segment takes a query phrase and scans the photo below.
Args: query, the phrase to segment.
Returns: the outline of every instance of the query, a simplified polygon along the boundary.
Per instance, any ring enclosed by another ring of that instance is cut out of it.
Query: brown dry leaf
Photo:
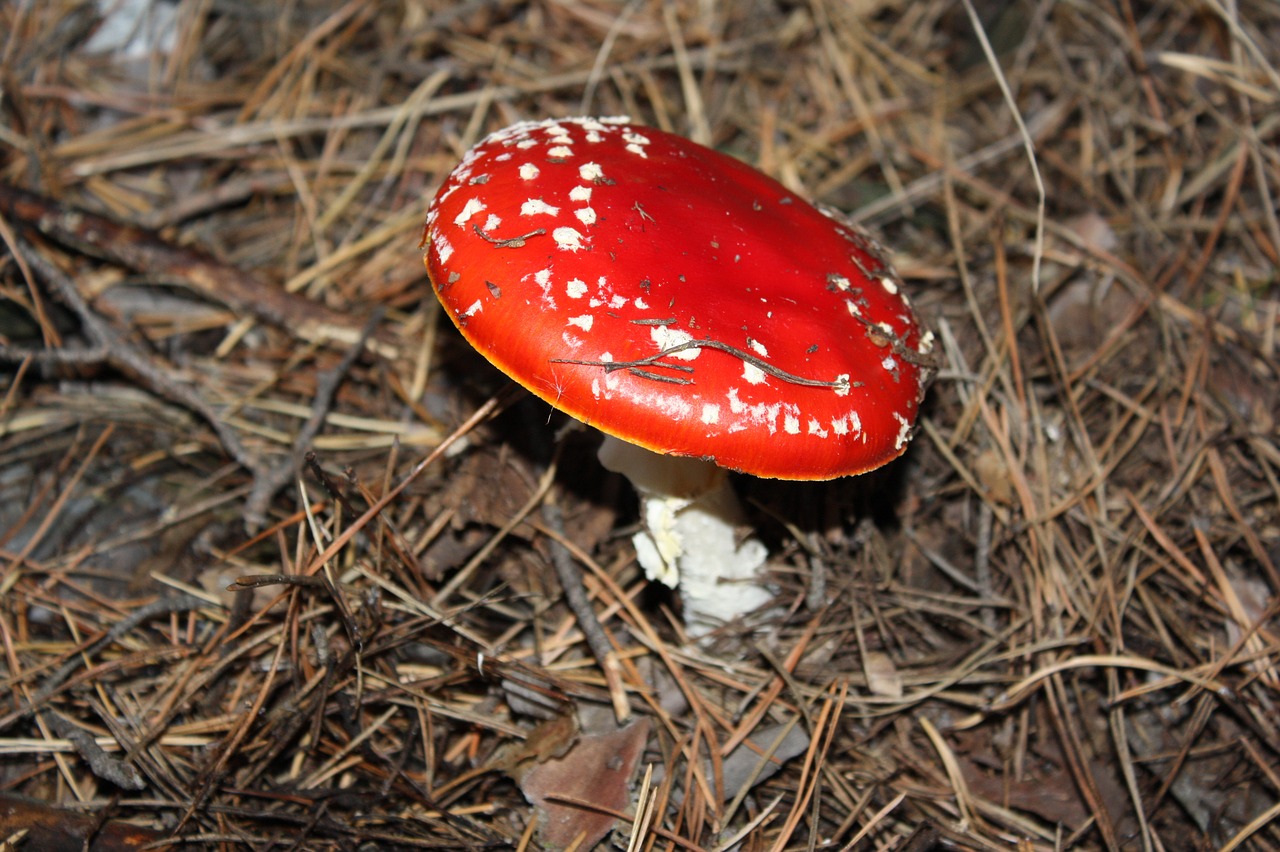
[[[451,477],[441,498],[443,505],[456,511],[454,526],[459,528],[469,523],[476,523],[492,527],[501,527],[519,510],[532,491],[535,482],[518,458],[514,457],[503,447],[483,448],[469,453],[461,461],[455,474]]]
[[[573,745],[579,733],[578,721],[574,713],[564,713],[535,726],[524,740],[508,742],[496,750],[490,762],[492,766],[509,774],[518,780],[528,764],[544,762],[564,755]]]
[[[887,654],[877,651],[867,651],[863,657],[863,667],[867,679],[868,687],[872,694],[895,698],[901,698],[903,694],[903,686],[902,679],[892,660]]]
[[[755,787],[779,772],[785,763],[808,750],[811,741],[807,731],[800,724],[778,724],[759,726],[746,740],[723,759],[722,769],[726,801],[737,799],[745,785]],[[713,774],[709,760],[706,764],[708,775]]]
[[[1038,816],[1052,823],[1074,828],[1088,820],[1088,813],[1075,792],[1074,782],[1068,770],[1060,767],[1020,779],[1004,774],[996,775],[970,764],[964,774],[971,793],[977,797]]]
[[[564,756],[540,762],[528,770],[519,783],[527,800],[537,808],[539,833],[542,841],[549,849],[563,849],[575,844],[577,850],[590,850],[615,827],[617,819],[609,814],[625,811],[629,806],[634,775],[648,738],[649,722],[648,718],[640,718],[619,729],[610,718],[607,730],[583,734]],[[593,729],[605,726],[591,719],[583,724]]]
[[[1111,225],[1102,215],[1095,211],[1090,211],[1068,219],[1064,223],[1065,228],[1075,234],[1087,248],[1099,252],[1111,252],[1118,245],[1118,239]]]
[[[1075,279],[1063,286],[1049,301],[1047,315],[1061,346],[1066,354],[1074,358],[1091,358],[1116,324],[1132,309],[1134,301],[1129,292],[1109,279],[1086,275]]]
[[[21,838],[10,848],[51,852],[78,852],[86,848],[96,852],[121,852],[140,848],[159,840],[164,836],[161,832],[115,820],[102,822],[97,815],[76,813],[68,809],[56,808],[35,800],[4,793],[0,798],[0,837],[8,841],[23,832]]]
[[[1255,370],[1251,369],[1247,360],[1232,353],[1226,353],[1213,358],[1208,365],[1209,374],[1206,389],[1212,397],[1218,401],[1231,416],[1239,418],[1242,427],[1260,435],[1270,435],[1275,428],[1280,402],[1274,383],[1258,376]]]
[[[991,499],[1002,504],[1010,504],[1013,499],[1013,489],[1007,465],[1001,455],[996,450],[989,448],[979,453],[974,462],[974,471],[979,481],[983,485]]]

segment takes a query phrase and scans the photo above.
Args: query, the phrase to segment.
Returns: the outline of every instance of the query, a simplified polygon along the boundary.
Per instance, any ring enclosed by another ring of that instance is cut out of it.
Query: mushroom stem
[[[725,623],[760,608],[774,597],[760,575],[768,556],[765,546],[753,536],[739,536],[746,517],[723,469],[703,459],[662,455],[606,435],[598,455],[604,467],[627,477],[640,494],[644,530],[633,537],[638,559],[649,578],[680,589],[687,633],[699,638]]]

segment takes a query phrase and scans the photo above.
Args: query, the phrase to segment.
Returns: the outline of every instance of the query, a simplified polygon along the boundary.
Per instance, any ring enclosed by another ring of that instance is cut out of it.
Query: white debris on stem
[[[605,468],[626,476],[640,494],[645,530],[632,537],[638,560],[650,579],[679,589],[683,605],[685,625],[691,637],[698,638],[771,602],[775,593],[764,583],[763,570],[768,554],[764,545],[754,537],[739,538],[745,515],[723,469],[710,462],[699,459],[662,455],[606,435],[598,455]]]

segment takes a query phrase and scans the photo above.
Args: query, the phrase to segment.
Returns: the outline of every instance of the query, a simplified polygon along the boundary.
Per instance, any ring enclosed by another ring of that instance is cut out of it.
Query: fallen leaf
[[[632,781],[647,742],[650,724],[648,718],[638,718],[619,729],[609,713],[607,721],[584,717],[580,738],[564,756],[539,762],[528,769],[518,781],[526,798],[537,809],[539,836],[548,849],[565,849],[572,845],[582,852],[592,849],[614,828],[618,820],[610,814],[625,812],[630,805]]]
[[[867,651],[863,657],[863,667],[867,679],[868,687],[872,694],[895,698],[901,698],[903,694],[903,686],[902,679],[891,658],[885,653],[878,651]]]
[[[15,848],[48,852],[80,852],[86,848],[92,852],[122,852],[141,848],[162,839],[165,835],[158,831],[116,820],[101,821],[98,815],[91,813],[78,813],[12,794],[0,794],[0,838],[9,838],[25,831],[22,841]]]
[[[807,750],[811,741],[807,731],[797,723],[783,734],[788,724],[776,724],[757,727],[747,739],[722,760],[722,769],[726,800],[735,799],[745,785],[756,786],[778,772],[786,762]],[[774,747],[779,736],[783,737]]]
[[[563,713],[535,726],[524,739],[507,743],[496,750],[490,761],[490,765],[505,772],[518,780],[525,771],[527,764],[544,762],[565,755],[574,743],[579,733],[578,721],[574,713]]]

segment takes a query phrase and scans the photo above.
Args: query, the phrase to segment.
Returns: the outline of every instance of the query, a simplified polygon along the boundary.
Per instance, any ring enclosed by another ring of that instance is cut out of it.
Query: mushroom
[[[899,279],[867,237],[835,215],[819,210],[766,175],[730,157],[674,135],[617,118],[582,118],[520,123],[494,133],[470,150],[442,184],[428,213],[423,239],[429,276],[446,312],[467,340],[494,365],[540,398],[606,434],[601,461],[629,478],[640,491],[645,529],[634,538],[639,562],[650,577],[681,588],[686,626],[695,637],[768,602],[773,594],[759,575],[768,555],[759,540],[739,533],[744,514],[726,479],[726,468],[771,479],[822,480],[866,472],[900,456],[910,440],[930,371],[932,335],[920,329]]]

